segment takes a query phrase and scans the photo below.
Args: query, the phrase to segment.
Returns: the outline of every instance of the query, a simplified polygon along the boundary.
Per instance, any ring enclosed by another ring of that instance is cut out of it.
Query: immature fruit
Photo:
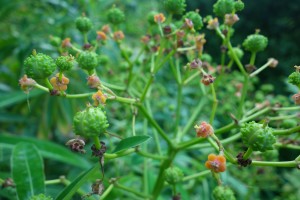
[[[300,72],[296,71],[296,72],[291,73],[288,78],[288,83],[290,83],[298,87],[299,89],[300,87]]]
[[[57,68],[62,72],[70,70],[73,67],[74,63],[74,57],[70,56],[61,56],[57,58],[56,61]]]
[[[229,14],[233,12],[234,10],[234,0],[218,0],[213,6],[213,11],[216,15],[220,17],[224,17],[225,14]]]
[[[276,142],[276,138],[273,134],[273,129],[266,126],[265,128],[263,124],[261,124],[257,123],[253,121],[252,122],[246,123],[243,124],[241,130],[242,137],[243,143],[249,147],[250,147],[255,151],[259,151],[263,152],[267,150],[272,150],[273,146],[272,145]]]
[[[149,12],[147,16],[147,20],[150,25],[153,25],[157,23],[154,21],[154,16],[158,14],[156,11],[153,11]]]
[[[107,14],[107,20],[111,23],[115,25],[117,25],[123,22],[124,22],[125,18],[125,16],[124,12],[117,8],[114,7],[110,9]]]
[[[98,55],[94,52],[84,51],[80,53],[77,59],[78,64],[79,62],[79,67],[81,67],[81,68],[86,70],[89,71],[93,70],[98,64]]]
[[[25,59],[24,64],[25,69],[25,73],[29,78],[38,79],[44,79],[48,77],[55,71],[56,67],[56,65],[53,59],[49,56],[42,53],[35,54],[37,53],[34,50],[33,54]]]
[[[233,192],[229,187],[221,186],[217,186],[213,191],[213,196],[215,200],[234,200],[236,199]]]
[[[169,183],[170,184],[176,184],[176,183],[181,181],[184,175],[182,171],[179,168],[175,167],[170,167],[168,168],[164,171],[164,175],[165,181]]]
[[[29,198],[31,199],[28,200],[52,200],[54,199],[50,197],[43,194],[38,194],[40,195],[36,195]]]
[[[185,11],[186,5],[186,1],[184,0],[164,0],[163,5],[164,3],[164,7],[166,11],[171,13],[174,14],[179,14],[179,15],[183,13]]]
[[[238,47],[234,47],[233,50],[233,51],[239,60],[240,59],[242,58],[244,54],[243,50]],[[229,51],[228,50],[228,55],[233,61],[233,56],[231,52]]]
[[[84,110],[76,113],[73,120],[73,127],[75,134],[79,135],[83,137],[93,137],[102,135],[105,132],[107,127],[109,126],[106,115],[106,112],[101,109],[103,108],[97,107],[88,107]]]
[[[78,17],[75,21],[76,27],[80,32],[85,33],[86,33],[91,30],[91,29],[93,25],[91,21],[88,17],[82,16],[83,17]]]
[[[203,27],[202,18],[199,14],[198,12],[191,11],[189,12],[183,16],[183,19],[187,19],[186,18],[192,21],[193,25],[195,30],[199,30]]]
[[[234,3],[234,7],[236,11],[242,11],[243,10],[245,6],[243,2],[239,0],[235,2]]]
[[[268,44],[268,38],[260,34],[254,34],[250,35],[244,40],[243,45],[245,48],[247,50],[251,52],[257,52],[262,51],[266,48]]]

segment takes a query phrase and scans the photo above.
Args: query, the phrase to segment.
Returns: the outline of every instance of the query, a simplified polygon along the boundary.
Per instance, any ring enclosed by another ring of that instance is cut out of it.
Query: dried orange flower
[[[208,22],[207,29],[213,30],[217,29],[217,28],[219,25],[218,18],[213,18],[215,19],[210,19]]]
[[[219,172],[224,172],[226,169],[226,158],[222,155],[209,154],[208,157],[208,161],[205,162],[205,164],[206,168],[207,168],[213,171],[214,172],[218,173]]]
[[[212,126],[208,123],[203,121],[204,122],[201,122],[200,126],[197,125],[193,127],[196,129],[197,137],[207,137],[213,134],[214,134],[214,130]]]
[[[101,31],[102,31],[106,34],[108,34],[110,31],[110,29],[109,25],[103,25],[101,29]]]
[[[294,99],[295,104],[299,105],[300,103],[300,93],[296,93],[298,94],[294,94],[292,97],[293,101]]]
[[[88,77],[87,80],[87,85],[91,87],[89,88],[96,88],[102,85],[101,84],[99,77],[95,75],[92,75]]]
[[[239,18],[237,14],[225,14],[225,22],[223,22],[227,25],[231,26],[237,22],[238,20],[239,22]]]
[[[102,93],[103,92],[99,90],[94,94],[92,96],[93,101],[94,99],[94,106],[98,106],[101,102],[101,104],[105,104],[106,100],[106,95]]]
[[[20,86],[22,90],[26,93],[27,93],[33,88],[36,83],[33,79],[27,77],[27,75],[24,75],[19,81]]]
[[[59,79],[59,73],[57,73],[56,76],[51,78],[50,81],[50,82],[55,90],[62,91],[63,91],[67,90],[67,86],[69,83],[69,79],[63,75],[62,74],[61,82]]]
[[[71,39],[69,38],[65,38],[62,42],[61,46],[64,48],[71,47],[72,46],[71,41]]]
[[[124,38],[125,37],[123,32],[121,31],[118,31],[114,32],[113,36],[114,40],[119,41],[123,40]]]
[[[141,37],[141,42],[145,44],[148,44],[150,42],[151,36],[150,35],[146,35]]]
[[[215,79],[216,78],[211,75],[207,74],[208,75],[203,75],[201,82],[205,85],[207,86],[214,82]]]
[[[107,38],[106,34],[104,33],[106,32],[101,31],[97,31],[97,40],[100,40],[105,41]]]
[[[154,21],[157,23],[163,23],[166,19],[163,13],[159,13],[159,14],[154,15]]]
[[[195,37],[196,46],[196,49],[200,52],[204,51],[203,50],[203,47],[206,42],[205,35],[206,34],[201,34]]]

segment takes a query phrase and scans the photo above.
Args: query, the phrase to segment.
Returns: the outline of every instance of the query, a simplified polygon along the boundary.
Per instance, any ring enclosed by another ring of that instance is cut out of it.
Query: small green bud
[[[57,68],[58,68],[60,72],[68,71],[69,70],[73,67],[74,63],[74,57],[72,56],[61,56],[57,58],[56,61]]]
[[[244,54],[243,50],[238,47],[234,47],[233,50],[233,51],[238,58],[239,59],[241,59],[242,58]],[[231,57],[229,58],[233,60],[233,57],[230,51],[228,51],[228,56]]]
[[[54,36],[50,36],[50,43],[52,46],[59,47],[60,46],[62,41],[61,42],[61,38]]]
[[[250,35],[244,40],[243,45],[245,48],[247,50],[251,52],[257,52],[262,51],[266,48],[268,44],[268,38],[260,34],[254,34]]]
[[[267,150],[272,150],[273,146],[272,145],[276,142],[276,138],[273,134],[273,129],[269,127],[264,127],[264,125],[251,121],[253,122],[245,123],[243,124],[241,130],[242,137],[243,143],[249,147],[250,147],[255,151],[259,151],[263,152]]]
[[[163,4],[166,11],[171,13],[172,14],[179,14],[179,15],[183,13],[185,11],[186,5],[186,1],[184,0],[164,0]]]
[[[234,5],[235,11],[242,11],[243,10],[245,6],[243,2],[240,0],[236,1],[235,0]]]
[[[99,55],[98,58],[98,63],[101,65],[106,65],[109,61],[109,57],[105,55]]]
[[[46,194],[38,194],[40,195],[36,195],[29,198],[31,199],[28,200],[53,200],[53,198],[45,195]]]
[[[169,184],[173,184],[172,185],[177,183],[177,182],[181,181],[184,175],[182,171],[179,168],[175,167],[171,167],[167,168],[164,172],[164,174],[165,182],[166,180]]]
[[[296,72],[291,73],[288,78],[288,83],[290,83],[298,87],[299,89],[300,87],[300,72],[296,71]]]
[[[154,19],[154,16],[158,14],[156,11],[152,11],[150,12],[149,12],[147,16],[147,20],[150,25],[154,25],[157,24]]]
[[[207,54],[208,53],[203,53],[200,59],[201,59],[202,62],[206,62],[211,63],[212,62],[212,58],[211,55]]]
[[[233,192],[229,187],[221,186],[217,186],[213,191],[213,196],[215,200],[234,200],[236,199]]]
[[[93,25],[91,21],[88,17],[82,16],[83,17],[78,17],[75,21],[76,27],[80,32],[85,33],[86,33],[91,30],[91,29]]]
[[[105,132],[107,127],[109,126],[106,115],[106,112],[101,109],[103,108],[97,107],[87,107],[85,110],[77,112],[74,117],[73,122],[73,127],[75,134],[79,135],[83,137],[90,137],[99,136],[103,134]]]
[[[81,67],[81,68],[86,70],[89,71],[93,70],[98,64],[98,55],[94,52],[84,51],[80,53],[77,59],[78,64],[79,62],[79,67]]]
[[[213,11],[216,15],[220,17],[224,17],[225,14],[229,14],[233,12],[234,10],[234,0],[218,0],[213,6]]]
[[[192,21],[193,23],[194,29],[196,30],[200,30],[203,26],[202,17],[198,14],[200,13],[193,11],[191,11],[189,12],[183,16],[183,19],[187,19],[186,18]]]
[[[107,14],[107,20],[112,24],[117,25],[125,21],[125,16],[124,12],[119,9],[119,8],[114,7],[110,9]]]
[[[44,79],[52,75],[56,68],[56,65],[53,59],[49,56],[42,53],[38,53],[37,55],[35,50],[34,50],[32,55],[26,58],[24,62],[25,72],[25,73],[29,78],[38,79]]]

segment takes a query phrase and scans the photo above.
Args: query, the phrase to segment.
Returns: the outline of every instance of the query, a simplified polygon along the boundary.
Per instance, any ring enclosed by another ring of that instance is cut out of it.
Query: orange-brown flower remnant
[[[110,31],[110,29],[109,25],[103,25],[101,29],[101,31],[102,31],[106,34],[108,34]]]
[[[154,15],[154,21],[157,23],[163,23],[166,19],[163,13],[159,13],[159,14]]]
[[[215,79],[216,78],[211,75],[207,74],[205,75],[203,75],[201,82],[206,86],[207,86],[214,82]]]
[[[218,18],[213,18],[215,19],[210,19],[208,22],[207,29],[214,30],[218,28],[219,26]]]
[[[118,41],[122,41],[125,37],[123,32],[121,31],[118,31],[114,32],[113,36],[114,40],[118,42]]]
[[[97,31],[97,40],[104,41],[108,40],[107,39],[106,33],[102,31]]]
[[[56,76],[51,78],[50,81],[50,82],[55,90],[62,91],[63,91],[67,90],[67,86],[69,83],[69,79],[63,75],[62,74],[61,79],[60,81],[59,74],[58,72],[56,75]]]
[[[299,105],[300,103],[300,93],[296,93],[298,94],[294,94],[292,97],[293,101],[294,99],[295,104]]]
[[[199,126],[197,125],[193,127],[196,129],[197,137],[207,137],[214,134],[214,130],[212,126],[208,123],[203,121]]]
[[[36,83],[33,79],[27,77],[27,75],[24,75],[19,81],[19,83],[21,87],[22,90],[26,93],[28,93],[33,87]]]
[[[101,84],[99,77],[95,75],[92,75],[88,77],[87,80],[87,84],[90,88],[94,89],[92,88],[96,88],[102,85]]]
[[[94,106],[98,106],[100,104],[105,104],[106,100],[106,95],[102,93],[103,92],[99,90],[94,94],[92,96],[93,101],[94,99]]]
[[[226,14],[225,17],[225,22],[223,22],[227,25],[231,26],[237,22],[238,20],[239,22],[239,18],[237,14]]]
[[[205,163],[206,168],[210,169],[212,171],[217,173],[222,172],[224,172],[226,169],[226,158],[222,155],[209,154],[208,156],[208,160]]]
[[[196,49],[200,52],[204,51],[203,50],[203,47],[206,42],[205,35],[203,34],[201,34],[195,37],[196,46]]]
[[[62,45],[62,49],[63,48],[71,47],[72,46],[71,41],[71,39],[69,38],[65,38],[62,42],[61,47]]]

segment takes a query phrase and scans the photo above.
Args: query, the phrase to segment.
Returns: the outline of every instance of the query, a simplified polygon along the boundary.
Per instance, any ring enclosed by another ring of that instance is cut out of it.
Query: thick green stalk
[[[300,132],[300,126],[297,126],[289,129],[279,130],[274,130],[273,133],[275,135],[288,135],[292,134],[296,132]]]
[[[211,90],[212,92],[213,102],[210,118],[210,123],[212,126],[215,116],[218,102],[214,86],[213,82],[211,85],[210,83]]]
[[[144,193],[139,192],[136,190],[125,186],[118,183],[116,183],[114,184],[116,188],[123,190],[136,195],[137,196],[141,197],[145,199],[151,198],[150,197],[149,195],[145,195]]]
[[[278,167],[292,167],[296,168],[299,164],[299,162],[293,161],[287,161],[275,162],[259,161],[252,161],[251,165],[254,166],[263,166]]]
[[[45,78],[44,80],[46,85],[49,90],[48,91],[54,90],[53,89],[53,87],[49,81],[48,78]]]
[[[243,154],[243,159],[248,159],[252,153],[253,151],[254,150],[250,147],[248,147],[248,148],[244,155]]]
[[[100,141],[98,136],[95,136],[92,138],[96,148],[97,149],[99,150],[101,147]]]
[[[108,188],[107,187],[102,195],[101,194],[100,200],[104,200],[109,194],[112,190],[114,186],[114,184],[110,184]]]

